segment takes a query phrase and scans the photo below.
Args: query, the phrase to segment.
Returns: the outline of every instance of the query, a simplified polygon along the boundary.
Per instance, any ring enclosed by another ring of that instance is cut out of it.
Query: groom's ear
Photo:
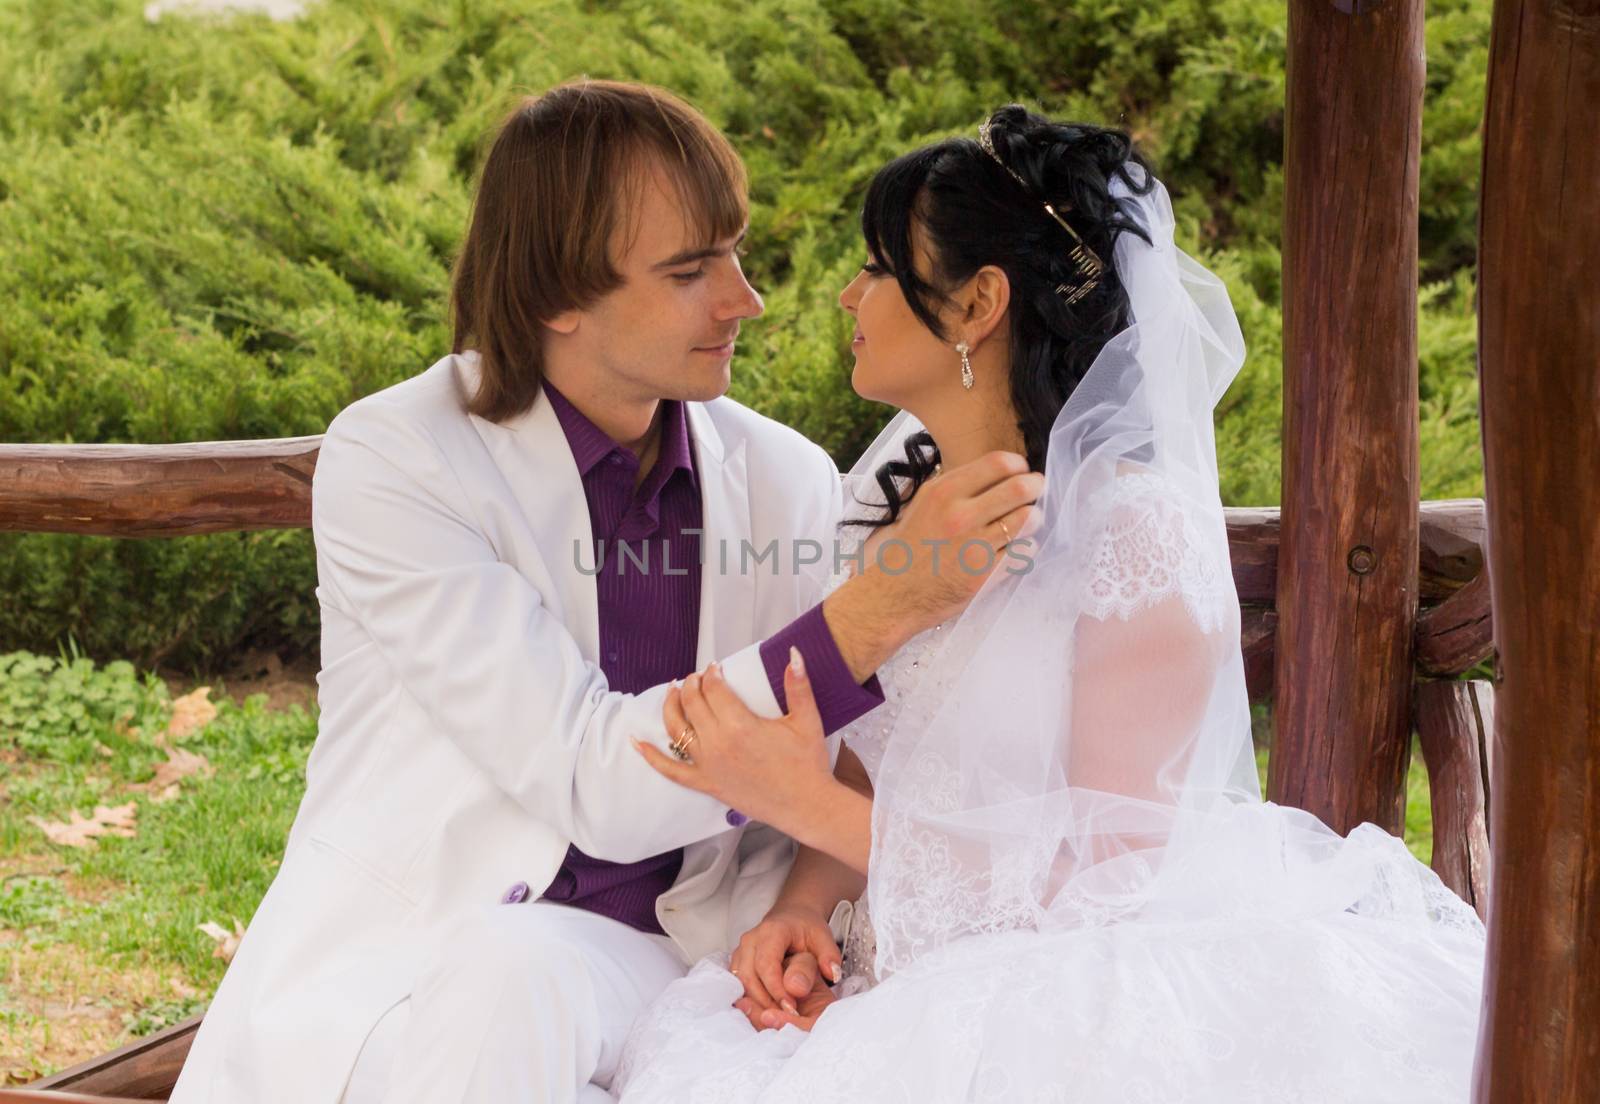
[[[975,348],[994,331],[1005,317],[1010,302],[1010,289],[1009,280],[1003,270],[996,266],[991,265],[982,267],[969,281],[963,297],[967,304],[963,316],[964,339]]]
[[[576,310],[567,310],[548,320],[543,324],[549,329],[564,336],[569,336],[575,332],[578,327],[580,318],[580,312]]]

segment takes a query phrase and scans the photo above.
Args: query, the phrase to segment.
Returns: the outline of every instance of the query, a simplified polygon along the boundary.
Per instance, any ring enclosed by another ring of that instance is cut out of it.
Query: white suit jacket
[[[336,1104],[366,1036],[383,1014],[409,993],[420,956],[471,910],[493,905],[514,882],[549,885],[572,843],[592,857],[626,863],[685,846],[682,874],[657,905],[658,919],[687,962],[730,945],[771,906],[792,859],[793,843],[766,826],[729,827],[726,806],[663,780],[629,745],[630,736],[666,743],[660,714],[665,686],[634,695],[611,692],[599,667],[595,582],[574,560],[593,568],[589,514],[574,458],[548,401],[501,425],[465,413],[478,362],[470,353],[445,358],[420,375],[349,406],[328,428],[314,479],[313,508],[322,626],[319,734],[307,767],[307,787],[283,861],[203,1022],[174,1095],[174,1104]],[[704,534],[698,667],[721,657],[731,685],[758,714],[779,714],[757,646],[820,599],[829,560],[805,567],[794,542],[815,541],[830,550],[842,499],[837,471],[825,452],[798,434],[725,398],[687,406],[702,496]],[[741,572],[741,541],[758,552],[775,539],[780,555]]]

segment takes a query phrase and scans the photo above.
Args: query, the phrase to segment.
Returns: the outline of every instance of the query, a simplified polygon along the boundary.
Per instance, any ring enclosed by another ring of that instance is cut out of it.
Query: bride
[[[712,669],[673,691],[664,718],[684,761],[638,745],[659,771],[772,823],[802,844],[791,878],[771,913],[732,953],[703,960],[635,1023],[614,1087],[624,1102],[865,1101],[1463,1101],[1469,1094],[1485,939],[1480,921],[1394,838],[1368,824],[1341,838],[1307,813],[1261,801],[1252,752],[1236,605],[1218,485],[1211,412],[1243,361],[1241,333],[1222,283],[1175,247],[1168,194],[1121,132],[1054,123],[1013,105],[994,114],[975,140],[951,139],[897,158],[872,179],[862,216],[869,262],[840,296],[857,321],[855,390],[903,409],[850,475],[857,510],[844,530],[847,570],[894,570],[895,521],[919,495],[938,495],[941,472],[996,448],[1023,452],[1047,480],[1032,522],[1003,549],[948,549],[946,568],[991,573],[964,615],[917,638],[881,673],[887,704],[846,730],[834,767],[799,663],[786,676],[789,715],[769,722],[750,715]]]

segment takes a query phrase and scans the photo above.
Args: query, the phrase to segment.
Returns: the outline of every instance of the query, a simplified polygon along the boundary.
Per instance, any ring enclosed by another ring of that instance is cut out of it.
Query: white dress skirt
[[[665,992],[634,1024],[612,1089],[625,1104],[873,1104],[983,1101],[1115,1104],[1311,1104],[1457,1104],[1468,1099],[1477,1031],[1485,938],[1479,919],[1395,838],[1368,824],[1342,839],[1304,812],[1268,803],[1244,803],[1214,828],[1200,868],[1185,872],[1191,899],[1213,902],[1170,919],[1154,914],[1100,925],[963,936],[877,983],[865,898],[840,917],[847,978],[813,1029],[755,1030],[731,1004],[744,992],[722,953],[705,959]],[[848,730],[845,738],[872,774],[882,760],[881,737],[936,639],[931,632],[908,647],[881,673],[887,704]]]

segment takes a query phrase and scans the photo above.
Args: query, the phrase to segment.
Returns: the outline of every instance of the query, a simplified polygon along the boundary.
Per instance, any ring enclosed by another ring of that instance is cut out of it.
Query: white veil
[[[1171,202],[1159,181],[1141,197],[1113,176],[1112,193],[1153,241],[1123,232],[1115,245],[1114,266],[1131,302],[1131,324],[1106,345],[1054,424],[1048,447],[1042,521],[1026,575],[999,570],[963,615],[952,624],[890,722],[876,781],[868,896],[881,979],[964,933],[1095,925],[1115,919],[1173,919],[1249,908],[1254,914],[1355,905],[1371,882],[1372,867],[1312,817],[1290,810],[1251,819],[1261,807],[1239,639],[1239,615],[1219,494],[1212,412],[1243,362],[1243,339],[1223,283],[1174,245]],[[921,426],[903,413],[882,433],[848,477],[857,502],[881,502],[872,475]]]

